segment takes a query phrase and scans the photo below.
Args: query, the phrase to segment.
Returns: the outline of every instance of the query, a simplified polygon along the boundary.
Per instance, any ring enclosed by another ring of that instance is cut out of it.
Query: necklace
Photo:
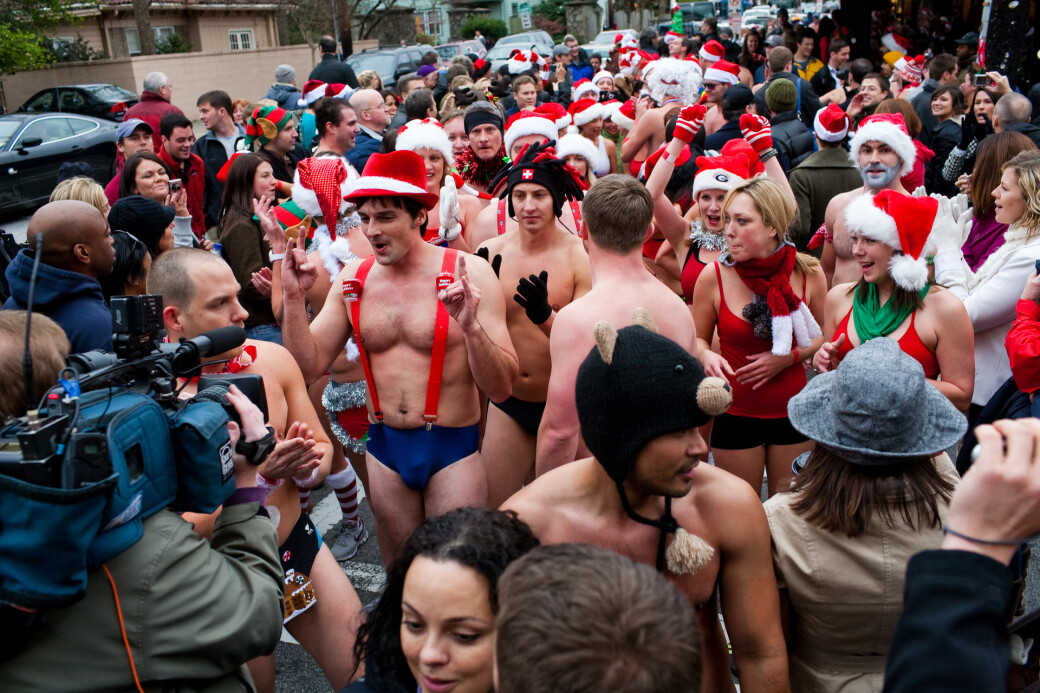
[[[702,249],[710,251],[725,251],[727,247],[727,243],[724,235],[720,233],[714,233],[704,230],[700,219],[696,219],[691,224],[690,241]]]

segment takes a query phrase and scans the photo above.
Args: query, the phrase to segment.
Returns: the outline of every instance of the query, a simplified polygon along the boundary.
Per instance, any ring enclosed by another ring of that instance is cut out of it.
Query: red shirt
[[[189,153],[189,159],[184,163],[183,167],[168,154],[164,147],[159,147],[158,156],[172,172],[170,178],[180,178],[187,195],[187,207],[192,219],[192,229],[196,237],[201,239],[207,230],[204,215],[205,168],[203,160],[197,154]]]
[[[1011,370],[1016,384],[1021,392],[1032,393],[1040,389],[1040,305],[1033,301],[1020,299],[1016,305],[1016,317],[1005,339],[1005,344],[1009,357]]]

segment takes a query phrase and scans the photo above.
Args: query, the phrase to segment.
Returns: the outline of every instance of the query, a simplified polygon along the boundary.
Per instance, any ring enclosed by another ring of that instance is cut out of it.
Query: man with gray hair
[[[1040,147],[1040,128],[1030,123],[1032,104],[1026,96],[1015,92],[1010,92],[999,98],[994,108],[992,122],[995,133],[1010,131],[1018,132],[1026,136]]]
[[[354,147],[346,155],[349,162],[357,171],[362,172],[370,155],[380,151],[383,135],[391,120],[382,95],[374,89],[360,89],[351,96],[349,103],[356,113],[361,132],[355,138]]]
[[[152,131],[153,151],[158,151],[162,145],[160,130],[160,121],[165,114],[174,113],[182,116],[186,115],[180,109],[171,103],[173,85],[164,73],[156,71],[147,74],[143,81],[143,89],[138,103],[127,110],[123,120],[140,119],[149,125]]]

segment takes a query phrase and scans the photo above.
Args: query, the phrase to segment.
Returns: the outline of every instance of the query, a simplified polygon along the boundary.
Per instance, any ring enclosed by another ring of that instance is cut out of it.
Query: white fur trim
[[[573,121],[569,113],[565,113],[564,115],[554,121],[557,127],[557,130],[565,128],[572,125]]]
[[[294,173],[294,182],[292,186],[291,199],[304,211],[314,217],[324,217],[324,213],[321,208],[315,191],[306,187],[301,183],[299,171]],[[352,204],[342,199],[354,189],[357,178],[352,178],[350,174],[353,168],[344,161],[348,174],[347,178],[340,186],[340,195],[339,214],[343,215]]]
[[[604,114],[604,110],[601,104],[597,103],[581,111],[576,113],[572,117],[575,125],[578,126],[584,125],[591,122],[597,118],[601,118]]]
[[[928,279],[927,265],[923,259],[916,260],[908,255],[896,254],[891,259],[889,263],[889,274],[896,284],[908,290],[919,291],[924,287]]]
[[[374,196],[382,195],[407,194],[426,194],[427,190],[403,181],[387,177],[375,176],[362,176],[355,182],[352,192],[365,191],[371,191]]]
[[[662,103],[669,98],[678,98],[683,103],[693,103],[702,84],[700,67],[696,63],[689,61],[684,61],[673,58],[666,58],[651,62],[652,72],[644,69],[644,78],[655,101]]]
[[[333,243],[329,234],[328,228],[325,224],[321,224],[314,232],[313,239],[316,245],[324,266],[331,277],[337,277],[342,268],[342,265],[337,256],[337,250],[334,250],[334,246],[342,240],[343,244],[347,243],[346,239],[338,239]],[[347,248],[349,252],[349,246]]]
[[[728,191],[745,181],[745,179],[725,169],[720,168],[718,169],[706,169],[698,172],[695,177],[692,192],[694,199],[702,190],[723,190]]]
[[[860,127],[850,142],[850,157],[854,165],[859,168],[858,151],[866,141],[880,141],[891,147],[897,154],[902,162],[900,177],[905,176],[913,171],[916,158],[916,148],[912,139],[895,125],[885,122],[870,122]]]
[[[513,143],[519,138],[531,135],[540,135],[554,143],[558,140],[558,127],[554,121],[540,116],[530,116],[516,121],[505,131],[504,143],[507,154],[511,151]]]
[[[814,119],[814,124],[813,129],[815,134],[820,140],[831,143],[840,142],[845,138],[848,132],[848,127],[844,128],[841,132],[836,133],[826,130],[820,122],[820,115],[826,110],[821,108],[817,113]]]
[[[601,70],[595,74],[591,80],[592,84],[597,85],[598,89],[598,83],[601,79],[606,78],[610,78],[613,85],[613,74],[606,70]]]
[[[733,85],[737,84],[739,80],[737,76],[727,71],[715,68],[714,65],[707,68],[704,72],[703,79],[706,81],[713,81]]]
[[[612,109],[610,115],[610,119],[620,128],[627,131],[631,131],[635,125],[635,120],[629,118],[622,113],[620,107]]]
[[[347,342],[344,350],[349,361],[356,362],[360,359],[360,352],[357,346],[354,335]]]
[[[586,161],[589,172],[594,168],[599,156],[598,148],[588,139],[578,134],[569,134],[561,138],[556,148],[557,156],[562,159],[569,155],[575,155],[583,157]]]
[[[307,92],[298,100],[298,106],[304,108],[309,106],[326,95],[328,84],[323,84]]]
[[[514,57],[510,57],[507,62],[509,73],[514,75],[522,73],[531,69],[533,65],[531,61],[522,61],[518,60]]]
[[[847,205],[845,213],[845,224],[848,231],[855,231],[859,234],[886,244],[895,251],[902,251],[901,245],[895,219],[875,206],[873,202],[873,196],[868,193],[863,193],[855,198]]]
[[[584,93],[594,94],[595,96],[590,98],[598,98],[599,90],[595,84],[591,82],[587,82],[573,89],[572,94],[572,101],[577,101],[583,98]]]
[[[396,151],[407,150],[416,152],[420,149],[430,149],[440,152],[449,168],[454,167],[454,160],[451,143],[444,129],[418,120],[414,120],[406,124],[406,129],[400,132],[396,141]]]
[[[793,339],[793,322],[790,315],[784,316],[772,316],[772,341],[773,339],[772,354],[779,356],[789,356],[792,349]]]

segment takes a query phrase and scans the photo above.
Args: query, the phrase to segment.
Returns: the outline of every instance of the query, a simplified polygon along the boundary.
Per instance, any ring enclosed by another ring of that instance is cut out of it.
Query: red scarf
[[[798,309],[799,301],[791,288],[789,278],[794,268],[796,256],[796,247],[788,243],[782,243],[774,253],[765,258],[757,258],[734,263],[733,267],[746,286],[756,295],[765,297],[772,317],[786,316]]]

